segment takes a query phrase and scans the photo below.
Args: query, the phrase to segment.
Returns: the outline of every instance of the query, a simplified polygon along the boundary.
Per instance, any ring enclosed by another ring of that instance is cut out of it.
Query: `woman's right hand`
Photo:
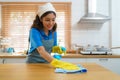
[[[77,65],[70,63],[62,61],[55,59],[54,58],[50,64],[54,67],[57,68],[61,68],[67,70],[79,70],[80,69]]]

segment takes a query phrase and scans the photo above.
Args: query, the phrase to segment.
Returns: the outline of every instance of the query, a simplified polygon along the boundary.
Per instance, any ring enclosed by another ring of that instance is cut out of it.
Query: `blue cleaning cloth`
[[[60,68],[56,68],[55,71],[57,73],[83,73],[87,72],[87,69],[80,65],[76,65],[81,69],[77,70],[67,70]]]

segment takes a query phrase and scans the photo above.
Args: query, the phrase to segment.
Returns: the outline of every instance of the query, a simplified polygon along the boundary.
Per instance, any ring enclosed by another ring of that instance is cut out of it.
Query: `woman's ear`
[[[40,22],[44,22],[43,21],[40,17]]]

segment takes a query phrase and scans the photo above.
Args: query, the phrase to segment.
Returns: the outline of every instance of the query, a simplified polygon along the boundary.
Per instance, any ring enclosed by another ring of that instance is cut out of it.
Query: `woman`
[[[77,69],[79,68],[75,65],[70,63],[64,62],[61,61],[53,58],[50,54],[52,50],[53,45],[54,46],[57,46],[57,35],[56,31],[57,25],[55,21],[56,17],[56,13],[55,9],[51,3],[46,3],[46,4],[40,7],[39,6],[38,13],[39,14],[37,14],[32,26],[30,30],[30,48],[28,53],[27,62],[28,63],[50,63],[53,67],[57,67],[67,69]]]

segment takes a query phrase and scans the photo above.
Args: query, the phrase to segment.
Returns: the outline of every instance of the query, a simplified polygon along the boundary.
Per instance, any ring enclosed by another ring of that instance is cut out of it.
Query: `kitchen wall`
[[[72,17],[72,44],[77,44],[85,46],[88,44],[95,45],[99,45],[103,46],[102,45],[106,47],[119,46],[120,44],[118,44],[120,41],[120,39],[117,38],[120,37],[118,33],[118,32],[119,29],[118,28],[120,24],[119,23],[118,21],[120,21],[120,17],[118,17],[120,12],[119,9],[115,9],[119,7],[120,7],[119,2],[120,2],[119,0],[97,0],[97,12],[102,14],[108,16],[112,17],[112,20],[105,23],[101,25],[102,24],[84,24],[78,23],[78,22],[82,16],[86,13],[86,8],[87,8],[85,4],[86,2],[86,0],[35,0],[37,1],[33,0],[0,0],[2,3],[2,1],[5,2],[27,2],[25,1],[32,2],[46,2],[44,1],[49,2],[72,2],[72,11],[71,9]],[[113,3],[109,4],[110,1]],[[117,36],[117,37],[115,36],[116,34]],[[117,30],[117,34],[116,32]]]
[[[119,5],[120,1],[120,0],[114,0],[116,1],[112,0],[112,5],[111,10],[112,10],[111,14],[112,18],[111,25],[111,33],[112,31],[111,38],[111,43],[112,47],[119,47],[119,48],[114,49],[112,50],[116,53],[113,54],[119,54],[120,56],[120,9],[119,10],[120,4]]]
[[[108,44],[110,43],[109,40],[109,22],[107,22],[104,24],[103,25],[99,24],[78,24],[78,22],[82,16],[86,13],[86,12],[85,8],[86,10],[85,1],[87,0],[78,0],[78,2],[73,0],[72,3],[73,4],[72,9],[72,41],[73,43],[77,43],[81,45],[85,45],[89,44],[94,45],[103,45],[107,47],[111,46]],[[109,6],[108,1],[110,0],[96,0],[98,1],[97,4],[97,12],[108,16],[109,14]],[[77,34],[79,35],[76,35]]]
[[[1,35],[1,4],[0,6],[0,37]]]

